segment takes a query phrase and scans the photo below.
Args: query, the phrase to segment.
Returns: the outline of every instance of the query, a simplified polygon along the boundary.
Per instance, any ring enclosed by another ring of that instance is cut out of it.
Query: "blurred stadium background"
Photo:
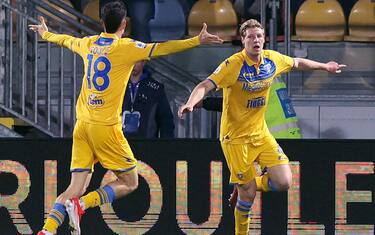
[[[371,224],[365,229],[334,233],[335,223],[335,212],[324,221],[331,230],[322,231],[314,230],[306,232],[302,229],[290,234],[374,234],[375,209],[374,186],[375,106],[375,0],[369,0],[234,0],[152,0],[154,4],[154,16],[149,22],[151,41],[160,41],[185,38],[197,34],[203,22],[207,22],[209,32],[216,33],[225,39],[225,44],[217,46],[203,46],[181,53],[152,60],[147,64],[155,78],[164,83],[175,118],[175,133],[178,138],[194,138],[190,140],[183,139],[193,148],[196,140],[201,138],[216,139],[219,134],[220,114],[203,110],[196,111],[183,120],[177,118],[177,109],[187,98],[193,87],[215,70],[222,60],[241,49],[238,27],[241,22],[250,17],[258,18],[266,28],[267,40],[266,48],[274,49],[291,56],[323,61],[334,60],[349,66],[340,74],[334,75],[323,72],[292,72],[283,78],[288,86],[288,91],[297,114],[304,139],[314,140],[299,140],[300,145],[285,141],[288,150],[304,156],[304,146],[311,142],[316,150],[322,146],[322,153],[329,148],[329,143],[338,143],[337,149],[349,146],[346,153],[352,156],[341,158],[334,153],[327,157],[331,163],[328,176],[335,178],[335,162],[340,160],[361,162],[358,169],[349,164],[347,169],[356,169],[352,173],[371,175],[364,181],[370,183],[360,189],[370,189],[356,199],[366,198],[370,216],[356,217],[360,224]],[[46,18],[51,31],[70,34],[78,37],[95,34],[101,31],[99,20],[99,0],[0,0],[0,138],[0,145],[8,151],[0,151],[0,182],[9,182],[2,173],[14,173],[10,160],[23,162],[30,172],[35,171],[35,167],[43,167],[42,163],[36,165],[18,153],[27,139],[35,149],[47,149],[53,151],[56,141],[69,141],[75,121],[74,105],[80,89],[83,72],[83,66],[81,58],[67,50],[43,41],[27,28],[28,24],[37,22],[37,16],[41,15]],[[63,157],[69,157],[70,145],[64,142],[65,149],[58,148],[57,156],[51,157],[46,154],[35,158],[36,163],[49,159],[63,162],[63,167],[57,168],[66,174],[61,177],[68,181],[68,162]],[[11,190],[0,183],[0,208],[5,206],[5,195],[11,195]],[[16,228],[8,229],[10,222],[0,222],[0,234],[17,234]],[[179,155],[171,157],[172,166],[183,152],[176,150],[178,154],[168,151],[159,154]],[[127,35],[132,34],[132,18],[129,17],[130,26]],[[22,234],[32,234],[25,228],[17,231]],[[42,145],[37,141],[41,138],[49,140]],[[148,155],[141,148],[135,147],[140,151],[139,155]],[[279,233],[261,233],[275,235],[286,234],[286,230]],[[43,195],[34,196],[35,200],[43,200]],[[208,232],[193,232],[190,234],[211,234]],[[230,191],[224,191],[223,202]],[[40,220],[31,230],[42,224]],[[154,233],[149,234],[181,234],[177,233]],[[43,182],[38,182],[36,187],[40,188]],[[34,149],[30,152],[37,155],[38,151]],[[214,93],[210,96],[220,96],[220,93]],[[334,191],[329,191],[330,195],[336,196]],[[231,234],[226,232],[218,232],[215,234]],[[307,159],[295,159],[302,162]],[[314,192],[316,197],[322,194]],[[217,161],[223,160],[215,157]],[[143,234],[135,232],[130,234]]]

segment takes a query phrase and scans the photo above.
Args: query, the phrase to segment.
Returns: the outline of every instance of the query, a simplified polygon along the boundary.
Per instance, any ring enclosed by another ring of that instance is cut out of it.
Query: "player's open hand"
[[[222,44],[224,40],[222,40],[219,36],[211,34],[207,32],[207,24],[205,23],[203,23],[203,26],[201,31],[198,36],[201,44]]]
[[[29,29],[30,29],[35,32],[38,32],[40,36],[42,36],[44,32],[48,31],[48,28],[45,22],[45,21],[44,17],[41,16],[39,17],[38,18],[40,22],[40,24],[36,25],[29,25]]]
[[[326,64],[326,70],[331,73],[341,73],[341,68],[345,68],[347,66],[343,64],[338,64],[337,62],[331,61],[327,63]]]
[[[178,111],[178,117],[182,119],[183,118],[183,114],[190,112],[194,111],[193,110],[193,107],[189,106],[186,104],[185,104],[181,106],[180,107]]]

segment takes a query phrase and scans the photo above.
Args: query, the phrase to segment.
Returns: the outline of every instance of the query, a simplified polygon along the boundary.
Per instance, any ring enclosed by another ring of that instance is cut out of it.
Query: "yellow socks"
[[[247,235],[249,231],[249,226],[251,218],[250,217],[252,203],[248,202],[242,201],[238,198],[237,203],[234,211],[235,219],[235,235]]]
[[[272,184],[268,174],[264,174],[264,175],[257,177],[255,177],[256,184],[257,190],[258,191],[266,192],[271,191],[277,191],[277,190]]]
[[[66,209],[64,205],[56,202],[53,208],[47,218],[45,224],[44,223],[43,229],[53,234],[55,234],[58,227],[63,223],[65,215],[66,215]]]
[[[89,208],[95,207],[106,203],[111,203],[113,202],[115,198],[115,194],[113,190],[110,186],[109,187],[108,185],[95,191],[93,191],[84,196],[80,198],[83,203],[83,205],[81,205],[83,208],[85,210]]]

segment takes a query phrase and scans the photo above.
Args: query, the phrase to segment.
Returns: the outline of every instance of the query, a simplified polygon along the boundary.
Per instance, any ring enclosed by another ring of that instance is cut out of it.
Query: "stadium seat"
[[[349,19],[348,28],[349,26],[349,36],[345,36],[345,41],[370,41],[375,42],[375,1],[371,0],[358,0],[356,4],[353,7],[350,14]]]
[[[100,22],[99,11],[99,0],[91,0],[93,1],[89,1],[84,7],[83,10],[83,14],[90,17],[94,20],[98,22]]]
[[[296,16],[295,23],[296,35],[292,37],[293,40],[302,41],[340,41],[344,39],[346,24],[345,16],[343,10],[341,6],[337,0],[306,0],[300,7],[298,11]]]
[[[0,117],[0,124],[10,129],[11,129],[15,126],[27,126],[29,125],[20,119],[11,117]]]
[[[185,36],[186,25],[186,21],[185,10],[180,2],[175,0],[155,0],[155,14],[154,19],[150,21],[150,32],[152,41],[164,41],[174,39],[179,39]]]
[[[189,15],[188,20],[189,35],[194,36],[198,34],[202,28],[202,24],[206,22],[208,26],[208,31],[211,33],[216,34],[226,41],[230,41],[237,35],[238,21],[237,16],[234,10],[232,3],[228,0],[200,0],[195,3],[191,10]]]
[[[99,23],[100,23],[99,10],[99,0],[92,0],[86,4],[83,9],[83,14],[91,18]],[[125,36],[129,36],[131,31],[131,25],[130,18],[126,17],[127,23],[127,27],[125,32]],[[88,25],[87,23],[86,25],[90,27],[89,23]]]

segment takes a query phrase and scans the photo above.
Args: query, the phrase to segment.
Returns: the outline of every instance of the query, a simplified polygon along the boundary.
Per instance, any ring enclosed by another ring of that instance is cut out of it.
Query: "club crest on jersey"
[[[97,97],[97,95],[95,94],[90,94],[88,97],[88,105],[92,107],[100,107],[104,105],[104,99]]]

